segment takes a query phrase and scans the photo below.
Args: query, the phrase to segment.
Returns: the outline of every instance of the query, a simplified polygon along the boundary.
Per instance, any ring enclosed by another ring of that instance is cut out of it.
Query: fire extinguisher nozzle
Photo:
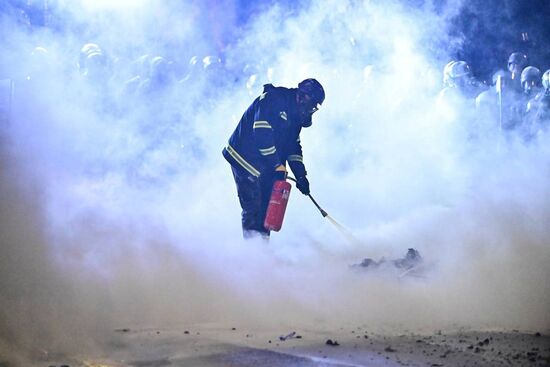
[[[321,213],[323,217],[329,216],[328,215],[328,213],[322,209],[319,205],[311,195],[312,194],[308,194],[308,196]]]

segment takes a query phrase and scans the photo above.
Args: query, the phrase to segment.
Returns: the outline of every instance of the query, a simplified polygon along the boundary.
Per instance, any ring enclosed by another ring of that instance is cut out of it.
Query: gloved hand
[[[300,177],[298,177],[296,181],[296,187],[305,195],[309,195],[310,193],[309,182],[305,175]]]
[[[286,169],[284,165],[281,165],[276,167],[274,177],[275,180],[285,180],[287,176],[287,172]]]

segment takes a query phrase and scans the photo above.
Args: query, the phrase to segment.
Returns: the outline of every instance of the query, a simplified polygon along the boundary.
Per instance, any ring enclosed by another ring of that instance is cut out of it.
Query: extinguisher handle
[[[315,200],[312,196],[311,194],[306,195],[310,198],[313,203],[317,208],[319,210],[323,217],[325,217],[329,214],[324,210],[320,207],[320,206]],[[287,175],[287,179],[297,183],[297,181],[295,178],[288,176]]]

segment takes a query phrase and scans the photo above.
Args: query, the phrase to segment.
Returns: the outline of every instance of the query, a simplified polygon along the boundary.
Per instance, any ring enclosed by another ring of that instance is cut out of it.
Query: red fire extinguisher
[[[268,230],[277,231],[281,229],[284,216],[288,201],[291,188],[291,184],[284,180],[276,180],[274,183],[264,222],[264,228]]]

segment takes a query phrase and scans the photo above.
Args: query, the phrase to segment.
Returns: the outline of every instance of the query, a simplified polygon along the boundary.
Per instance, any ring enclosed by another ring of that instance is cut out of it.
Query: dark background
[[[460,41],[449,45],[437,45],[439,49],[433,51],[439,54],[444,54],[453,59],[467,61],[478,79],[488,81],[496,70],[506,68],[509,55],[513,52],[519,51],[528,55],[528,64],[538,67],[543,72],[550,69],[550,0],[464,0],[458,14],[450,18],[448,31],[450,36]],[[25,11],[30,28],[42,27],[57,28],[62,27],[62,22],[51,15],[51,9],[55,7],[55,0],[3,0],[0,4],[0,11],[22,19],[20,11]],[[257,14],[276,3],[287,8],[289,14],[308,3],[310,0],[300,2],[288,0],[279,1],[271,0],[236,0],[236,20],[235,29],[242,27]],[[400,0],[405,7],[416,8],[429,6],[444,15],[456,2],[451,0]],[[206,9],[215,10],[221,6],[217,0],[205,0],[198,2]],[[230,33],[227,37],[234,37]],[[231,42],[229,38],[224,42]]]
[[[489,80],[493,72],[501,68],[506,69],[508,57],[511,53],[517,51],[525,53],[528,57],[528,64],[538,67],[543,72],[550,68],[550,0],[471,0],[466,2],[459,15],[452,19],[450,34],[454,36],[463,37],[464,42],[461,47],[450,51],[451,56],[467,61],[472,67],[477,77],[483,80]]]

